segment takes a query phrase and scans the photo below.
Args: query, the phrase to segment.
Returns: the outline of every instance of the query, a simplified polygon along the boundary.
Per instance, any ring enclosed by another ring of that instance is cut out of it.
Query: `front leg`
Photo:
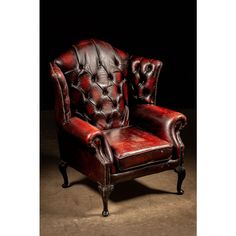
[[[105,217],[109,215],[108,206],[108,201],[110,194],[114,188],[114,185],[98,185],[99,192],[100,192],[102,197],[103,203],[103,208],[102,215]]]
[[[183,164],[179,166],[178,166],[175,171],[178,173],[177,188],[177,194],[181,195],[184,194],[184,190],[180,187],[182,187],[183,180],[184,180],[186,175],[186,171],[183,165]]]

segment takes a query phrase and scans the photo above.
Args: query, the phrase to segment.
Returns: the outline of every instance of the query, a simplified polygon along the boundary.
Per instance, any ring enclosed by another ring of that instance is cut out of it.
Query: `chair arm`
[[[110,146],[109,145],[106,139],[101,130],[85,121],[77,117],[73,117],[61,127],[64,131],[72,136],[77,139],[77,140],[90,148],[94,148],[101,158],[101,160],[104,164],[113,163],[113,157]]]
[[[184,148],[184,145],[180,137],[180,131],[186,124],[186,116],[178,112],[157,106],[153,105],[145,104],[141,104],[135,106],[131,115],[131,118],[134,123],[147,130],[153,133],[159,137],[171,143],[175,147],[177,152],[177,155],[179,158]]]

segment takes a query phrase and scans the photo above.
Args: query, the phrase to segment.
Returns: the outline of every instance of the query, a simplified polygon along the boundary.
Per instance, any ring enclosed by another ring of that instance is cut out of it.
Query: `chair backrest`
[[[128,70],[128,54],[111,46],[111,45],[103,41],[90,39],[82,41],[72,47],[72,49],[68,51],[53,61],[58,66],[63,73],[67,83],[69,93],[71,116],[76,115],[101,129],[107,129],[127,126],[129,121],[128,94],[128,86],[127,82]]]

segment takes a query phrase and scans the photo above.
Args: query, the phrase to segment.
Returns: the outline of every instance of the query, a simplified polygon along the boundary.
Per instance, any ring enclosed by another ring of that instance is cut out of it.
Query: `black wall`
[[[110,1],[106,3],[105,1],[81,1],[69,0],[65,1],[45,0],[41,0],[40,5],[40,95],[41,109],[53,109],[53,91],[51,81],[48,74],[48,62],[70,47],[74,43],[82,39],[93,38],[101,39],[110,43],[114,46],[135,55],[150,57],[159,59],[164,63],[159,79],[157,100],[159,105],[171,108],[195,108],[196,104],[196,4],[195,0],[177,1],[141,1]]]

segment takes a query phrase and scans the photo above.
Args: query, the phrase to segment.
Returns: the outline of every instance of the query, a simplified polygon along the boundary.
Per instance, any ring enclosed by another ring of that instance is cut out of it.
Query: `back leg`
[[[63,188],[65,188],[69,187],[69,185],[67,173],[67,169],[68,165],[65,161],[61,160],[58,167],[61,174],[62,174],[64,182],[62,185]]]

